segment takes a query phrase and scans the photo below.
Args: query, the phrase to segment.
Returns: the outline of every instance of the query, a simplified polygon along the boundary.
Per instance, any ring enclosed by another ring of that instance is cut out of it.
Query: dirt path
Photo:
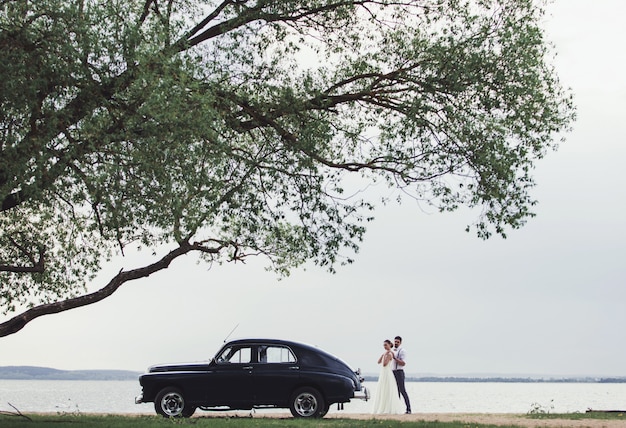
[[[454,422],[458,421],[470,424],[474,423],[501,426],[515,426],[532,428],[551,427],[584,428],[626,428],[626,415],[624,420],[612,420],[590,419],[579,420],[561,419],[532,419],[528,418],[523,415],[511,414],[467,414],[449,413],[431,414],[391,415],[380,415],[343,413],[330,413],[324,418],[334,418],[357,419],[367,420],[370,419],[389,419],[405,421]],[[254,413],[253,417],[291,418],[291,414],[265,413]]]

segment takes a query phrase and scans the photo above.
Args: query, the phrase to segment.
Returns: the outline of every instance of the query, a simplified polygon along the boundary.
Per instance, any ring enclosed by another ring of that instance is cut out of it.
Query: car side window
[[[229,347],[223,351],[220,355],[217,360],[218,363],[224,363],[243,364],[250,363],[252,354],[250,347],[246,347],[236,348]]]
[[[285,347],[279,346],[260,346],[258,349],[259,354],[258,357],[258,361],[262,363],[292,363],[296,361],[295,357],[291,350]]]

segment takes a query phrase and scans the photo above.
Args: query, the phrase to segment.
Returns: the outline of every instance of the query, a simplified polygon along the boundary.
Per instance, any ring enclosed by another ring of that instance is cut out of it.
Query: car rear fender
[[[339,402],[348,402],[354,393],[353,381],[345,376],[331,373],[301,373],[300,381],[293,390],[303,387],[312,387],[319,391],[328,405]]]

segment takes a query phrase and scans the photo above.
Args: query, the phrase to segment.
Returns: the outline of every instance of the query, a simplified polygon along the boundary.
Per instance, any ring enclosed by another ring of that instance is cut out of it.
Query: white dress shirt
[[[405,359],[406,357],[406,351],[401,347],[396,349],[396,358],[406,363]],[[403,370],[404,366],[399,364],[394,359],[394,364],[392,368],[395,370]]]

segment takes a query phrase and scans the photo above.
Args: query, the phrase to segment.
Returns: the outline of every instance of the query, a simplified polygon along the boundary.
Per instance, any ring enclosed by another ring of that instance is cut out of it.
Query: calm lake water
[[[485,383],[407,382],[407,389],[410,395],[414,413],[528,413],[536,404],[553,413],[569,412],[583,412],[589,408],[599,410],[626,409],[626,384],[566,383]],[[11,404],[23,412],[38,412],[69,413],[74,412],[124,414],[154,414],[153,404],[134,404],[134,397],[140,393],[138,381],[60,381],[0,380],[0,410],[12,411]],[[372,402],[354,401],[345,405],[343,413],[370,413]],[[365,382],[374,395],[376,382]],[[277,410],[260,410],[257,412],[272,412]],[[339,412],[334,405],[330,412]]]

